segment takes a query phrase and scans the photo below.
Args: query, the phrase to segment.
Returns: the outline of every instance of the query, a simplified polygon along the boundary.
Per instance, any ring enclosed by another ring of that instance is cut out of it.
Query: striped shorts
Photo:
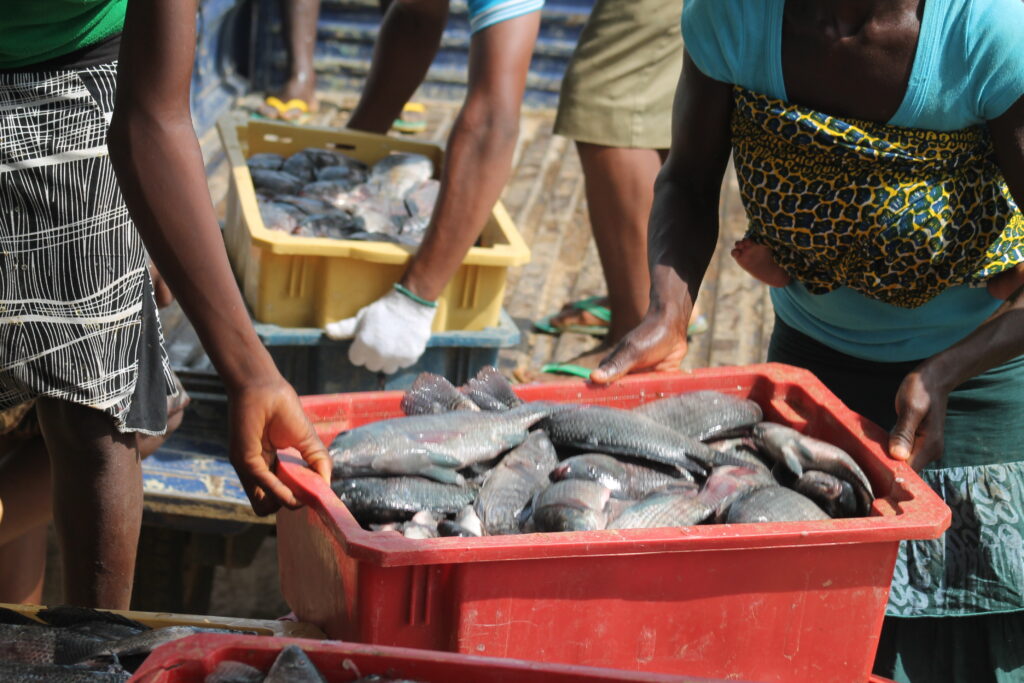
[[[166,398],[175,391],[163,346],[144,246],[127,212],[107,153],[106,134],[113,107],[116,78],[116,62],[82,69],[39,73],[0,73],[0,411],[47,396],[106,411],[121,431],[161,434],[166,430]]]
[[[541,10],[544,5],[544,0],[467,0],[471,33],[475,33],[489,26]]]

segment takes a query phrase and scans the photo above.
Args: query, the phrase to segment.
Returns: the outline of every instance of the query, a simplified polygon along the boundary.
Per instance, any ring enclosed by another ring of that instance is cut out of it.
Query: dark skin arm
[[[658,177],[648,230],[648,255],[651,273],[651,297],[649,310],[640,325],[627,335],[591,375],[591,381],[602,384],[612,382],[630,372],[645,370],[677,370],[687,351],[686,332],[693,305],[717,243],[719,228],[719,193],[731,150],[730,125],[732,106],[731,86],[704,76],[686,53],[674,104],[672,145],[667,159]]]
[[[539,11],[485,28],[473,36],[470,48],[469,87],[463,107],[455,123],[447,145],[445,164],[441,174],[441,187],[434,213],[423,242],[400,282],[419,296],[432,300],[437,299],[479,235],[508,178],[518,133],[519,112],[524,92],[530,59],[539,26]]]
[[[190,320],[227,388],[230,408],[230,458],[257,514],[270,514],[280,506],[297,507],[296,497],[271,471],[279,448],[294,447],[327,482],[330,477],[330,460],[303,412],[293,389],[284,381],[255,333],[231,271],[206,184],[204,165],[189,113],[189,88],[194,54],[197,0],[136,0],[129,3],[120,52],[117,99],[108,139],[110,154],[127,206],[151,257]]]
[[[965,339],[924,362],[906,377],[896,397],[898,420],[890,439],[890,452],[893,457],[906,460],[917,471],[943,455],[943,426],[949,392],[963,382],[1024,353],[1024,288],[1018,287],[997,311]],[[1024,96],[988,125],[998,161],[1011,193],[1019,207],[1024,205]],[[1019,265],[1012,273],[992,279],[994,285],[1013,283],[1024,267]]]

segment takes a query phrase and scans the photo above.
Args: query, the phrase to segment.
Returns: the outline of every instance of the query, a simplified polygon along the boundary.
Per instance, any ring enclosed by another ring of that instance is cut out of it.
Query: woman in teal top
[[[1024,2],[1007,0],[687,0],[682,20],[687,56],[676,102],[672,150],[657,182],[649,231],[652,286],[649,314],[591,376],[595,382],[609,382],[634,369],[675,369],[686,352],[685,331],[694,300],[717,242],[719,188],[731,151],[750,225],[747,238],[734,253],[745,267],[770,281],[777,319],[768,359],[808,367],[852,408],[891,430],[890,453],[914,466],[954,511],[952,527],[939,542],[907,542],[900,549],[876,666],[878,673],[904,681],[1024,681],[1024,356],[1024,220],[1015,201],[1024,199]]]

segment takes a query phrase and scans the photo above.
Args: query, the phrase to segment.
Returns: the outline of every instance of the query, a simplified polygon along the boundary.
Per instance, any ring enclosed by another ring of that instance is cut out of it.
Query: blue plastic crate
[[[444,376],[456,384],[463,384],[486,365],[496,365],[499,349],[511,347],[519,343],[520,330],[503,309],[498,326],[474,332],[452,331],[434,334],[430,339],[426,351],[416,364],[391,375],[376,373],[352,365],[348,360],[349,341],[338,342],[327,339],[319,328],[285,328],[274,325],[255,323],[257,333],[270,352],[279,369],[300,395],[407,389],[421,372],[430,372]]]

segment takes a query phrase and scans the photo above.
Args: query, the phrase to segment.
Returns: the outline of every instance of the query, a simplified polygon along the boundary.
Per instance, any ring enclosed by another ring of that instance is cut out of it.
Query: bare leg
[[[747,238],[735,243],[731,255],[743,269],[757,279],[773,287],[786,287],[791,281],[791,277],[777,264],[769,247],[755,243]]]
[[[27,604],[41,604],[47,556],[47,524],[44,523],[22,534],[15,540],[0,547],[0,603]]]
[[[347,125],[351,129],[386,134],[405,105],[422,82],[437,52],[448,13],[448,0],[393,0],[388,6],[379,32],[370,69],[364,89]]]
[[[286,50],[288,55],[289,75],[277,96],[282,102],[286,103],[293,99],[300,99],[307,103],[311,110],[315,110],[315,72],[313,64],[320,0],[281,0],[281,7],[286,38]],[[292,120],[302,113],[297,110],[290,110],[282,114],[272,107],[264,106],[261,111],[264,115]]]
[[[36,405],[52,468],[53,513],[60,544],[64,571],[64,598],[67,603],[82,606],[116,609],[125,609],[129,607],[142,510],[141,465],[135,434],[120,434],[108,416],[100,411],[63,401],[41,398]]]

